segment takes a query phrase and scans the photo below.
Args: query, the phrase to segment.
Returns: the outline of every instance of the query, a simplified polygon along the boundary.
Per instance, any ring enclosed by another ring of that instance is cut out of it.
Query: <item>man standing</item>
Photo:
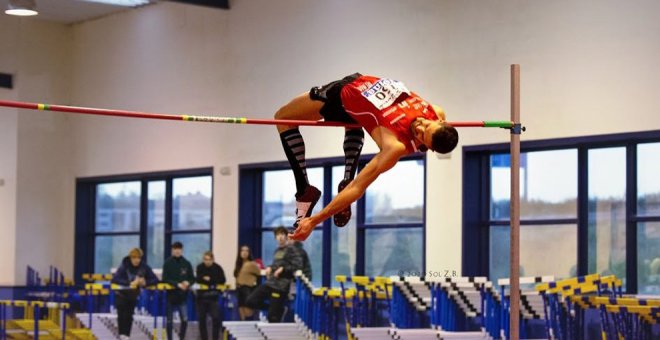
[[[294,278],[294,273],[302,268],[302,261],[297,250],[287,244],[287,229],[283,227],[279,227],[274,230],[275,237],[278,243],[278,247],[274,253],[272,265],[266,268],[265,271],[267,278],[266,282],[260,286],[247,298],[246,305],[253,309],[264,309],[266,300],[269,300],[268,321],[274,323],[281,321],[286,304],[291,284]]]
[[[207,320],[207,316],[210,316],[212,320],[212,340],[218,340],[219,337],[221,321],[218,301],[220,292],[215,286],[225,284],[226,280],[224,272],[221,266],[214,262],[214,254],[210,251],[206,251],[203,256],[203,262],[198,265],[196,269],[197,283],[207,286],[207,290],[201,289],[197,291],[197,306],[200,335],[203,340],[208,340]]]
[[[149,266],[143,260],[143,251],[138,248],[134,248],[129,251],[128,256],[123,259],[121,264],[113,276],[111,282],[121,287],[115,291],[115,305],[117,309],[119,335],[121,340],[126,340],[130,338],[134,312],[141,289],[147,286],[152,286],[158,284],[158,279]]]
[[[187,301],[188,291],[191,285],[195,280],[191,263],[183,257],[183,246],[181,242],[174,242],[172,245],[172,256],[166,260],[163,266],[163,274],[162,281],[171,285],[173,289],[167,292],[167,297],[166,314],[167,322],[166,327],[168,340],[172,340],[173,322],[173,316],[174,310],[178,312],[181,323],[180,327],[179,338],[184,340],[186,332],[188,319],[187,314]]]

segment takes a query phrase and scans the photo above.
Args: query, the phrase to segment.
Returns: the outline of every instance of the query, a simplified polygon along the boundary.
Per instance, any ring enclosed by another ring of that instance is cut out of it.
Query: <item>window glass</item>
[[[637,214],[640,216],[660,216],[660,156],[660,143],[649,143],[647,144],[639,144],[637,150],[637,170],[638,174],[637,179]]]
[[[139,231],[140,225],[140,211],[141,183],[138,181],[130,182],[112,183],[100,184],[96,186],[96,211],[95,216],[96,232],[135,232]]]
[[[370,224],[385,223],[389,224],[400,223],[419,223],[423,222],[424,210],[424,160],[409,160],[400,162],[387,172],[380,175],[372,185],[370,185],[366,192],[365,206],[365,223]]]
[[[147,240],[147,249],[146,253],[148,264],[153,268],[161,268],[164,261],[165,247],[165,199],[166,181],[153,181],[148,183]]]
[[[660,222],[648,222],[646,223],[639,223],[637,228],[638,250],[637,248],[638,266],[638,292],[641,294],[647,294],[660,295]]]
[[[520,166],[520,219],[544,219],[577,218],[577,149],[572,149],[521,153]],[[491,219],[498,220],[505,220],[510,218],[510,158],[508,154],[491,155]]]
[[[569,224],[563,225],[546,225],[520,226],[520,277],[554,275],[557,279],[577,276],[577,226]],[[500,278],[509,277],[510,257],[510,226],[490,226],[490,279],[494,281]]]
[[[212,205],[211,207],[212,187],[212,176],[201,176],[197,177],[177,178],[173,180],[172,223],[172,230],[189,230],[210,229],[211,225]]]
[[[423,235],[423,228],[387,228],[385,229],[367,229],[365,237],[365,275],[370,276],[385,276],[400,275],[403,273],[408,275],[422,272],[423,258],[424,254]]]
[[[262,219],[263,227],[273,227],[284,226],[288,228],[292,227],[296,219],[296,203],[295,199],[296,187],[294,177],[291,170],[264,171],[263,184],[263,196]],[[324,173],[323,168],[308,168],[307,173],[310,184],[323,191],[323,179]],[[321,198],[314,208],[314,212],[318,212],[323,206],[323,199]]]
[[[95,241],[95,254],[94,271],[97,273],[110,273],[112,268],[118,268],[122,260],[126,257],[131,249],[139,246],[139,235],[118,235],[116,236],[96,236]]]
[[[353,214],[351,219],[346,226],[339,228],[332,223],[331,259],[331,275],[330,280],[332,286],[339,286],[335,279],[336,275],[344,275],[351,276],[355,275],[356,253],[356,244],[357,240],[356,229],[356,215],[357,209],[356,204],[352,204],[352,210]],[[332,180],[333,198],[337,193],[337,188],[344,175],[344,166],[336,166],[332,168]]]
[[[589,253],[588,273],[599,273],[603,275],[609,275],[613,274],[622,279],[626,277],[626,151],[624,147],[595,149],[588,151],[588,183],[589,201],[588,205],[589,225],[588,249]]]

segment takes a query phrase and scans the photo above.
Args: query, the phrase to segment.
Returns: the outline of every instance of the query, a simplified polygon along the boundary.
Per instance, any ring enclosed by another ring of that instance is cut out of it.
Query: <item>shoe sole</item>
[[[347,225],[350,220],[352,216],[351,204],[344,209],[337,213],[333,215],[333,221],[336,226],[341,228]],[[339,183],[338,192],[341,192],[350,182],[346,182],[343,180]]]
[[[318,194],[310,203],[310,205],[304,217],[305,218],[306,218],[310,217],[316,204],[317,204],[320,199],[322,195],[321,191],[317,189]],[[294,223],[293,227],[295,230],[298,226],[298,220],[295,222]]]

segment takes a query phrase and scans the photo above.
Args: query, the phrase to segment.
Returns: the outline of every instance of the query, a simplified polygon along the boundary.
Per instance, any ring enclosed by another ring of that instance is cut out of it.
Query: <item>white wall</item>
[[[71,175],[68,137],[70,129],[64,115],[2,108],[0,118],[0,176],[6,183],[0,187],[0,253],[0,284],[23,284],[25,279],[26,266],[31,265],[47,276],[49,264],[71,273],[73,260],[71,255],[73,228],[66,228],[72,226],[74,185],[74,180]],[[0,53],[0,70],[14,75],[15,88],[11,90],[0,90],[0,98],[14,100],[69,103],[71,30],[63,25],[2,15],[0,19],[0,39],[3,47]]]
[[[48,275],[48,266],[53,265],[67,273],[68,278],[72,274],[73,264],[70,250],[73,246],[73,227],[75,184],[71,169],[71,142],[68,118],[65,114],[23,110],[19,113],[18,146],[18,167],[16,256],[16,282],[22,282],[27,264],[34,267],[44,276]],[[20,30],[21,39],[18,46],[21,57],[17,76],[20,80],[18,86],[19,100],[29,102],[70,103],[71,65],[71,29],[64,25],[40,21],[30,21],[30,25],[23,26]]]
[[[17,146],[17,137],[18,123],[17,110],[13,109],[0,108],[0,236],[0,281],[0,285],[10,285],[14,284],[15,252],[16,199]],[[15,39],[12,32],[18,22],[0,19],[0,39],[3,43],[0,52],[0,72],[7,73],[13,73],[17,68],[17,62],[18,56],[11,47],[15,46]],[[8,100],[15,100],[17,96],[17,90],[2,88],[0,92],[0,98]]]
[[[660,3],[653,1],[552,1],[378,1],[234,0],[230,12],[165,2],[73,26],[71,100],[74,105],[149,111],[267,118],[291,97],[311,87],[356,71],[401,79],[424,97],[443,106],[451,120],[487,120],[509,118],[509,63],[522,64],[522,118],[529,131],[522,138],[534,139],[658,129],[658,84],[660,77],[660,23],[654,14],[660,12]],[[238,164],[285,159],[275,131],[269,127],[146,121],[133,119],[70,116],[71,154],[69,182],[78,177],[215,166],[214,250],[225,269],[233,268],[237,236]],[[461,270],[461,153],[456,151],[448,161],[429,157],[427,185],[427,270]],[[342,155],[340,129],[303,128],[310,158]],[[461,129],[461,145],[508,141],[508,133],[499,130]],[[73,210],[66,210],[60,228],[71,245],[73,238]],[[233,171],[230,176],[219,176],[217,168],[229,165]],[[63,204],[72,208],[74,196],[70,193]],[[72,267],[73,248],[65,255]],[[371,141],[364,153],[377,151]]]

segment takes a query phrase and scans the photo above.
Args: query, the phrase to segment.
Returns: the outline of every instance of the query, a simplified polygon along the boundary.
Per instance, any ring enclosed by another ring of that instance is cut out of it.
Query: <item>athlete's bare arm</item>
[[[444,111],[443,108],[437,105],[432,104],[432,106],[438,117],[440,121],[446,121],[446,116]]]
[[[316,225],[321,223],[334,214],[340,211],[359,199],[365,192],[369,185],[375,181],[378,176],[392,168],[398,161],[403,156],[407,154],[406,146],[400,142],[392,132],[385,128],[378,127],[373,130],[371,135],[379,146],[381,150],[358,174],[352,182],[343,190],[323,209],[318,213],[300,221],[298,227],[293,234],[288,235],[290,238],[300,240],[306,239]]]

